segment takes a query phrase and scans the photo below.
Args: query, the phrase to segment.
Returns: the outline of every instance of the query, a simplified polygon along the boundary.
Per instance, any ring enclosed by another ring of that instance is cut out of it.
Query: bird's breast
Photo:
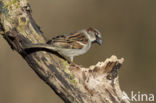
[[[60,50],[60,52],[64,55],[69,57],[74,56],[72,57],[77,56],[78,56],[83,54],[87,52],[90,48],[91,47],[91,43],[89,43],[89,44],[84,46],[83,48],[79,49],[68,49]]]

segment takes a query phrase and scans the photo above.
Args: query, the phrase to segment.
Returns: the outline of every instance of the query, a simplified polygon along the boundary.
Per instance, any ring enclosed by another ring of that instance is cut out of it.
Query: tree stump
[[[95,65],[91,66],[87,68],[79,66],[75,66],[71,65],[64,59],[58,56],[56,52],[50,52],[42,50],[36,51],[23,52],[23,48],[26,44],[33,43],[46,43],[46,39],[44,37],[42,32],[39,27],[35,22],[31,14],[31,8],[27,1],[28,0],[0,0],[0,33],[8,43],[13,50],[17,51],[41,79],[50,86],[52,90],[54,90],[57,95],[66,103],[130,103],[128,97],[125,92],[122,92],[119,85],[118,75],[118,71],[122,64],[124,60],[123,58],[119,59],[118,60],[116,56],[112,56],[103,62],[99,62]]]

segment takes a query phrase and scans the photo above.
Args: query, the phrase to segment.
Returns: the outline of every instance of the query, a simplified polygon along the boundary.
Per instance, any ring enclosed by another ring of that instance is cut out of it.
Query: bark
[[[103,62],[99,62],[95,65],[91,66],[87,68],[79,66],[75,66],[71,65],[63,58],[56,52],[52,52],[44,50],[32,51],[23,51],[23,47],[27,44],[32,43],[46,43],[46,40],[40,28],[35,22],[32,17],[31,12],[31,8],[27,1],[28,0],[0,0],[0,33],[8,43],[13,50],[17,51],[41,79],[51,87],[59,97],[63,99],[65,103],[129,103],[128,97],[127,97],[126,93],[121,90],[119,84],[118,75],[118,71],[124,61],[123,58],[119,59],[115,56],[110,57]]]

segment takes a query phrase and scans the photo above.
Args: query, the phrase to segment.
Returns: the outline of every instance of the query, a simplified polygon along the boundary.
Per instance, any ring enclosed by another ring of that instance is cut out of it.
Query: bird
[[[82,29],[72,33],[62,34],[64,35],[59,35],[55,37],[54,37],[46,42],[44,45],[44,43],[29,44],[23,48],[25,49],[23,50],[35,48],[40,48],[47,49],[51,51],[55,51],[64,56],[70,58],[70,61],[73,62],[74,57],[77,56],[81,55],[87,52],[91,47],[93,43],[98,43],[96,44],[102,45],[102,37],[100,31],[98,29],[90,27],[84,29]]]

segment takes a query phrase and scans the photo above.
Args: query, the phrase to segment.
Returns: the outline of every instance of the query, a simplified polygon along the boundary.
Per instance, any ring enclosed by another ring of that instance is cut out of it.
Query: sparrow
[[[58,53],[67,57],[73,62],[74,57],[77,56],[81,55],[87,52],[91,47],[93,43],[99,43],[97,44],[102,45],[102,40],[101,33],[99,32],[100,31],[94,28],[90,27],[89,28],[83,29],[76,32],[66,34],[62,35],[61,35],[54,37],[48,41],[47,42],[46,44],[30,44],[23,48],[25,49],[40,48],[47,49],[49,50],[58,52]]]

